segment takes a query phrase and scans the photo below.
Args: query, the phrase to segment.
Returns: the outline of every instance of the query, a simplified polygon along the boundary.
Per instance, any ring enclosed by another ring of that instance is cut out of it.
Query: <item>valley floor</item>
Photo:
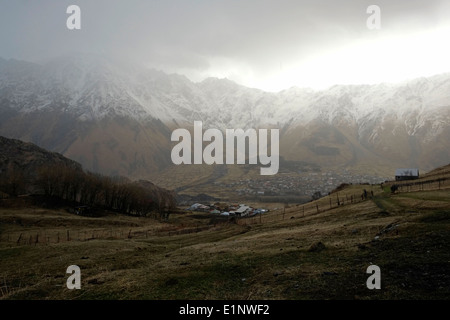
[[[409,192],[394,194],[379,189],[370,199],[356,203],[348,203],[323,211],[305,210],[300,206],[294,206],[281,212],[270,212],[262,218],[231,220],[213,216],[207,213],[182,213],[170,215],[168,221],[124,216],[110,213],[99,217],[82,217],[60,210],[7,205],[4,200],[0,209],[0,299],[131,299],[162,300],[197,299],[202,300],[219,299],[232,300],[259,299],[287,300],[364,299],[449,299],[450,292],[450,189],[442,190]],[[72,264],[81,268],[81,290],[69,290],[66,286],[67,277],[66,270]],[[378,265],[381,271],[381,290],[368,290],[366,282],[370,275],[365,272],[370,265]],[[328,204],[328,197],[318,201]]]

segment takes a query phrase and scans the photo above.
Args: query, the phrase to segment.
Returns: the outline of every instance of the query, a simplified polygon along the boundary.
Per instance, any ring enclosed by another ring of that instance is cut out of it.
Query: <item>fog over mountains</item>
[[[58,152],[81,163],[86,169],[108,174],[119,174],[134,178],[147,178],[171,166],[170,151],[174,144],[169,140],[172,130],[179,127],[188,128],[196,121],[202,120],[205,128],[280,128],[280,153],[287,160],[314,162],[326,168],[374,168],[417,167],[425,171],[450,162],[450,74],[443,74],[396,84],[360,85],[337,85],[322,91],[292,88],[276,93],[267,92],[242,86],[226,79],[209,78],[197,84],[182,75],[168,74],[131,63],[89,55],[61,57],[39,64],[22,61],[0,59],[0,135],[32,142],[47,149]]]

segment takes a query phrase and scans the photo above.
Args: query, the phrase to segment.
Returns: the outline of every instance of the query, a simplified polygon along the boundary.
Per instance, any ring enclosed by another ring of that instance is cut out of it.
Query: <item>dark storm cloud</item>
[[[18,0],[14,1],[0,0],[1,7],[0,16],[0,57],[36,60],[74,51],[121,55],[144,61],[153,66],[165,69],[206,71],[213,66],[215,58],[247,65],[259,74],[269,73],[282,65],[331,50],[343,44],[373,36],[366,27],[367,7],[372,4],[380,5],[382,12],[382,34],[393,33],[408,33],[433,27],[445,20],[448,9],[444,0],[419,1],[415,0],[382,1],[326,0],[311,1],[287,0],[225,0],[129,1],[108,0],[60,1],[55,0],[33,1]],[[76,3],[81,9],[82,29],[75,31],[66,29],[66,7]]]

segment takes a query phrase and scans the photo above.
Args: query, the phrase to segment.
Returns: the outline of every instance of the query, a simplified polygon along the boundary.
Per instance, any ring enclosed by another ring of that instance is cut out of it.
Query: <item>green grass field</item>
[[[270,212],[262,216],[231,221],[204,213],[186,213],[170,214],[168,221],[160,221],[150,218],[139,218],[107,213],[99,217],[83,217],[68,213],[63,209],[45,209],[4,200],[0,209],[0,299],[7,299],[215,299],[271,299],[288,300],[327,299],[449,299],[450,292],[450,189],[393,194],[382,191],[378,185],[373,198],[352,204],[348,201],[329,210],[329,197],[318,200],[321,209],[318,214],[312,202],[306,210],[298,206]],[[72,264],[81,267],[81,290],[68,290],[66,268]],[[369,290],[366,285],[368,267],[373,264],[381,268],[381,290]],[[351,186],[346,190],[340,191],[339,196],[348,199],[347,195],[358,194],[368,186]]]

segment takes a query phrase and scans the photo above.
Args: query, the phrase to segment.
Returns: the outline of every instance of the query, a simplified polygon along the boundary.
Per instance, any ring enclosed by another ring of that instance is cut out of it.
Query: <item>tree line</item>
[[[176,206],[175,196],[173,192],[160,188],[148,181],[132,181],[124,177],[112,177],[90,172],[85,172],[76,167],[68,166],[63,164],[45,165],[38,168],[34,177],[26,176],[18,167],[10,168],[2,174],[0,181],[0,190],[12,196],[16,196],[33,188],[34,193],[41,194],[47,197],[57,198],[82,205],[107,209],[130,215],[145,216],[152,212],[162,213]]]

